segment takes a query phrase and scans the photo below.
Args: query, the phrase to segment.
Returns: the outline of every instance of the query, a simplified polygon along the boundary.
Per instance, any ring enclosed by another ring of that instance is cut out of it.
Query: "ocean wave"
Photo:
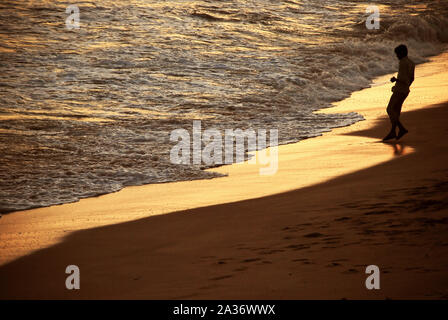
[[[136,0],[131,2],[106,0],[99,6],[93,1],[81,1],[81,29],[76,32],[64,31],[64,4],[39,1],[23,6],[23,1],[11,0],[0,5],[0,48],[1,86],[0,113],[0,213],[75,201],[83,198],[117,191],[125,186],[218,177],[203,165],[175,165],[169,161],[170,131],[180,128],[191,130],[193,119],[201,119],[204,128],[279,129],[279,142],[283,144],[317,136],[333,128],[352,124],[364,118],[355,113],[329,115],[312,113],[348,96],[353,92],[369,86],[374,77],[398,70],[393,48],[400,43],[408,44],[410,57],[419,64],[444,50],[448,41],[447,6],[429,1],[422,1],[426,8],[406,6],[406,1],[375,1],[381,8],[381,30],[367,30],[365,26],[365,7],[358,1],[263,1],[207,1],[183,2]]]

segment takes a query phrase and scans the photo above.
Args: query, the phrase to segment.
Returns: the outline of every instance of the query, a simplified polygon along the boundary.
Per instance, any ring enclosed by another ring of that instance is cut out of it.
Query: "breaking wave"
[[[369,86],[373,77],[396,71],[397,65],[392,49],[399,43],[407,43],[413,61],[420,63],[444,50],[448,41],[448,8],[444,2],[421,1],[416,5],[409,5],[404,1],[371,1],[379,6],[381,14],[380,30],[367,30],[365,26],[365,5],[359,1],[267,1],[197,1],[193,2],[133,0],[104,0],[99,6],[93,1],[80,2],[81,28],[76,32],[65,30],[65,6],[60,2],[8,0],[0,3],[0,153],[0,213],[64,203],[119,190],[125,186],[217,177],[200,166],[174,165],[169,162],[170,132],[181,127],[191,131],[192,119],[201,119],[204,128],[279,129],[279,142],[283,144],[317,136],[336,127],[347,126],[363,119],[359,114],[318,114],[312,113],[347,97],[353,92]]]

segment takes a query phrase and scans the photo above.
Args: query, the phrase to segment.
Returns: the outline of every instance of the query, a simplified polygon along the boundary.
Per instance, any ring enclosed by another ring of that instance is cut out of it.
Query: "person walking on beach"
[[[389,140],[394,138],[399,139],[407,133],[408,131],[402,124],[399,119],[403,103],[407,97],[410,91],[409,88],[414,80],[415,63],[407,57],[408,51],[405,45],[402,44],[394,49],[396,55],[399,60],[399,69],[397,78],[393,77],[389,80],[396,83],[392,90],[393,93],[387,107],[387,112],[391,122],[392,126],[391,130],[387,136],[383,138],[383,141]],[[398,136],[396,132],[397,125],[399,129]]]

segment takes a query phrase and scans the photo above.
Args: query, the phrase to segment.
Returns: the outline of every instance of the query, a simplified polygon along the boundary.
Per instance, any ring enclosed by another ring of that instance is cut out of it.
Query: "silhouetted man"
[[[391,130],[387,136],[382,140],[384,141],[396,138],[397,140],[404,136],[408,131],[399,120],[400,115],[403,103],[407,97],[410,91],[409,88],[414,80],[415,63],[407,57],[408,51],[406,46],[402,44],[395,48],[395,53],[399,61],[399,69],[397,78],[393,77],[389,80],[396,83],[392,89],[393,93],[388,104],[387,110],[392,126]],[[398,136],[396,133],[396,129],[398,125],[399,130]]]

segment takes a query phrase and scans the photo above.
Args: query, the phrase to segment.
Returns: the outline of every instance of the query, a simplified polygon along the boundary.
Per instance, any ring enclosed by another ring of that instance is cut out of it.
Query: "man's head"
[[[407,56],[408,52],[406,45],[402,44],[398,46],[397,46],[394,51],[398,58],[399,59],[401,59]]]

